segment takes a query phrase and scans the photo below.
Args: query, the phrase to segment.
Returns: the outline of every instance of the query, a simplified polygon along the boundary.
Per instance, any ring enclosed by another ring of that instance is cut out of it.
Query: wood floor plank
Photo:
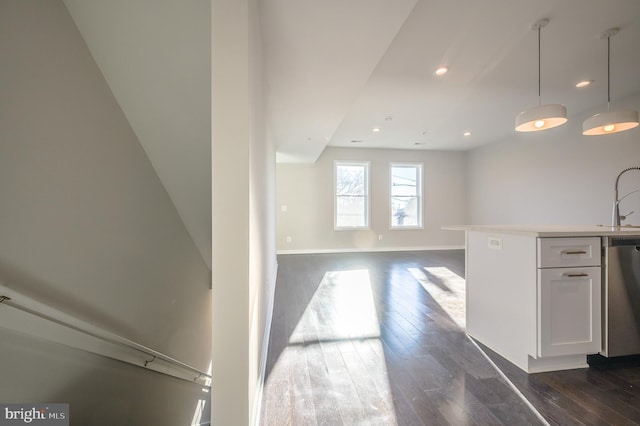
[[[291,395],[291,416],[293,425],[307,425],[312,426],[317,425],[316,413],[313,401],[313,393],[306,358],[306,354],[303,348],[299,346],[292,346],[288,348],[290,355],[290,373],[292,377],[291,381],[293,388]]]
[[[306,356],[310,380],[312,384],[311,388],[317,424],[319,425],[338,426],[343,424],[341,416],[338,407],[338,397],[341,397],[332,388],[331,378],[327,369],[322,349],[319,344],[313,344],[306,347],[304,351]]]
[[[573,383],[566,380],[570,379],[566,375],[558,374],[550,374],[545,376],[545,380],[551,387],[568,396],[571,400],[592,417],[594,422],[602,424],[607,422],[618,425],[629,424],[635,424],[632,420],[617,412],[591,392],[585,392]]]
[[[353,383],[362,405],[365,416],[368,422],[374,425],[383,424],[392,424],[395,420],[395,412],[388,393],[385,389],[379,390],[370,374],[368,369],[364,368],[362,364],[361,356],[357,350],[353,352],[343,353],[343,357],[348,369]],[[374,368],[381,368],[380,365]]]
[[[416,413],[412,410],[410,406],[405,406],[406,402],[403,397],[396,395],[392,390],[387,368],[388,369],[381,342],[373,339],[366,339],[355,344],[359,356],[359,360],[353,360],[360,365],[356,371],[366,371],[379,395],[383,399],[384,409],[389,413],[384,415],[388,422],[379,424],[399,425],[397,424],[410,424],[423,425]],[[398,410],[398,405],[405,407],[406,413],[399,413],[403,410]],[[400,418],[397,417],[402,414]]]
[[[640,422],[640,405],[637,398],[620,398],[620,393],[615,391],[610,384],[603,380],[594,380],[594,375],[587,369],[582,369],[568,372],[558,372],[553,375],[557,377],[558,381],[562,381],[565,387],[575,389],[575,392],[583,395],[583,399],[592,403],[589,405],[606,407],[600,411],[605,411],[605,415],[608,410],[613,410],[616,414],[607,417],[608,421],[613,421],[619,416],[619,422],[625,422],[632,421],[634,424]]]
[[[261,425],[379,425],[383,426],[480,425],[530,425],[545,424],[530,407],[533,406],[550,425],[598,425],[603,424],[640,425],[640,361],[631,359],[612,364],[595,365],[588,369],[528,375],[481,344],[477,346],[465,334],[459,320],[464,298],[460,283],[464,276],[464,250],[433,251],[284,255],[280,256],[261,417]],[[486,355],[501,369],[500,373],[486,360]]]
[[[264,426],[274,426],[291,425],[292,421],[291,416],[293,411],[291,406],[292,398],[291,394],[293,387],[291,380],[292,377],[289,365],[288,354],[285,350],[278,358],[277,363],[277,367],[268,377],[265,384],[264,395],[274,396],[278,394],[278,398],[273,397],[263,398],[261,421]]]
[[[369,424],[355,385],[352,380],[348,369],[343,357],[343,353],[339,346],[343,343],[335,342],[326,343],[321,345],[324,353],[325,360],[328,370],[332,388],[336,395],[337,407],[343,423],[347,425],[362,424]]]

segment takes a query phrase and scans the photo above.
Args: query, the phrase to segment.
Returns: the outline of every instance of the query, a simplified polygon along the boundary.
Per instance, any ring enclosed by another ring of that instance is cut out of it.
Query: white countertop
[[[458,230],[493,233],[526,235],[538,237],[561,237],[616,236],[627,236],[636,235],[640,236],[640,226],[621,226],[617,227],[597,225],[447,225],[442,228],[448,230]]]

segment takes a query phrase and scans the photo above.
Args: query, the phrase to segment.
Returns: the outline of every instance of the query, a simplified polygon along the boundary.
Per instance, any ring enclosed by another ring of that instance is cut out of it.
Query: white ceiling
[[[606,41],[597,36],[609,27],[621,27],[621,32],[612,39],[612,107],[617,100],[640,91],[640,0],[259,0],[266,72],[268,121],[277,142],[278,161],[315,162],[326,146],[375,147],[410,149],[466,150],[487,143],[515,137],[514,118],[519,111],[537,104],[537,33],[529,28],[538,18],[550,18],[550,24],[542,30],[542,103],[563,103],[568,107],[569,119],[583,121],[593,109],[606,107]],[[210,0],[64,0],[91,52],[174,203],[186,227],[206,262],[211,265],[210,64]],[[444,63],[451,71],[441,79],[433,76],[433,70]],[[596,80],[589,88],[578,90],[573,85],[580,79]],[[471,137],[461,135],[471,130]]]
[[[570,120],[583,121],[596,106],[606,107],[606,40],[598,37],[606,28],[621,27],[620,33],[612,38],[611,91],[613,110],[617,100],[640,91],[640,2],[636,0],[395,0],[333,0],[325,1],[261,0],[262,26],[266,57],[270,119],[276,136],[279,161],[314,162],[326,145],[374,148],[464,150],[514,136],[514,120],[517,113],[537,104],[537,32],[530,28],[539,18],[549,18],[550,22],[542,31],[542,102],[566,104]],[[436,77],[432,71],[439,65],[448,65],[451,71],[443,77]],[[574,84],[581,79],[595,80],[591,86],[578,90]],[[473,132],[470,137],[462,136],[465,131]]]

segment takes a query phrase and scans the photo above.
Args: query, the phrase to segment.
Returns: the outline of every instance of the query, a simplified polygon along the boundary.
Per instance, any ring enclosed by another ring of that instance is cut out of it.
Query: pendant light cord
[[[538,89],[539,107],[541,104],[541,28],[539,25],[538,30]]]
[[[611,36],[609,34],[607,37],[607,99],[608,103],[607,107],[607,111],[610,112],[610,40]]]

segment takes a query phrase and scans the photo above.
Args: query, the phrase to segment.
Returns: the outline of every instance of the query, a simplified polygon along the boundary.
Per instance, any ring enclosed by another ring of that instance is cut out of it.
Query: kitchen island
[[[600,353],[602,348],[603,277],[602,238],[612,236],[640,236],[640,227],[582,226],[518,226],[514,225],[472,226],[446,226],[451,230],[464,230],[466,234],[466,315],[467,333],[528,373],[587,367],[586,355]]]

